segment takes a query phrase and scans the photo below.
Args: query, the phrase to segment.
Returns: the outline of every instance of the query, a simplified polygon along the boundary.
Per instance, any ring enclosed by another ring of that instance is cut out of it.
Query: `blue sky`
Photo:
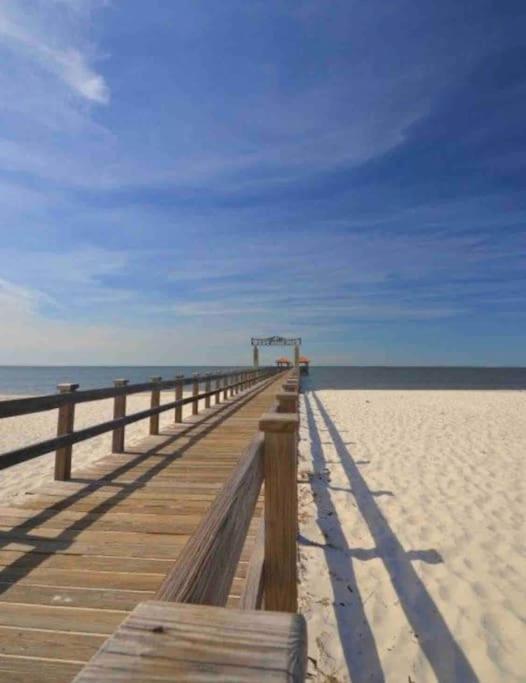
[[[292,334],[304,337],[304,350],[315,362],[373,364],[526,364],[526,11],[523,1],[335,0],[202,0],[2,0],[0,6],[0,363],[232,363],[249,361],[250,335]]]

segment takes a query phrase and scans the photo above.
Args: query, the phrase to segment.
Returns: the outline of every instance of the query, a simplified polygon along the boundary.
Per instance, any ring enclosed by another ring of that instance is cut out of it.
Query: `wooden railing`
[[[114,380],[114,387],[78,391],[79,384],[58,384],[58,394],[0,401],[0,419],[58,409],[57,436],[4,453],[0,455],[0,470],[37,457],[55,451],[55,480],[69,480],[71,475],[72,445],[108,432],[112,432],[112,452],[123,452],[125,444],[125,426],[149,418],[150,434],[159,434],[159,415],[168,410],[174,410],[174,422],[182,422],[182,407],[191,403],[193,416],[199,413],[199,402],[203,400],[208,408],[213,397],[216,404],[221,403],[221,395],[225,399],[247,389],[279,372],[276,368],[264,368],[256,370],[247,370],[190,377],[178,376],[173,380],[164,381],[159,377],[152,378],[151,382],[131,385],[124,379]],[[109,398],[114,398],[113,419],[75,431],[74,427],[75,405]],[[126,396],[147,391],[151,392],[150,408],[128,415],[126,413]],[[174,400],[161,405],[161,391],[175,390]],[[185,385],[192,385],[192,395],[185,398],[183,394]],[[204,391],[200,391],[200,386],[204,382]]]
[[[112,680],[170,681],[183,680],[303,681],[306,673],[306,628],[304,619],[297,613],[297,460],[299,375],[292,369],[286,376],[270,412],[262,416],[259,422],[260,429],[162,584],[154,601],[141,603],[106,642],[75,680],[79,683]],[[240,601],[241,609],[229,609],[225,607],[263,483],[264,487],[264,517],[256,536],[255,548],[249,561],[245,588]]]

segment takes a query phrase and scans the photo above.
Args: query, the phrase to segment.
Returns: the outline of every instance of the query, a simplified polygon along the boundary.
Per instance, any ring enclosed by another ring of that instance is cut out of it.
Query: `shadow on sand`
[[[399,599],[400,604],[439,683],[477,683],[478,679],[463,651],[455,640],[446,623],[410,562],[417,560],[435,564],[443,561],[437,550],[405,551],[390,527],[340,434],[315,392],[303,395],[315,471],[319,473],[327,469],[327,462],[324,457],[320,432],[329,433],[340,462],[347,476],[359,511],[367,525],[375,544],[375,549],[349,548],[330,497],[328,482],[319,477],[313,477],[311,484],[321,529],[326,518],[330,518],[330,542],[323,547],[332,582],[339,633],[350,679],[353,683],[365,681],[375,683],[385,681],[373,635],[364,611],[364,602],[355,581],[353,560],[366,561],[375,558],[381,559]],[[341,578],[341,564],[343,557],[347,560],[344,583]],[[305,539],[305,545],[312,545]]]

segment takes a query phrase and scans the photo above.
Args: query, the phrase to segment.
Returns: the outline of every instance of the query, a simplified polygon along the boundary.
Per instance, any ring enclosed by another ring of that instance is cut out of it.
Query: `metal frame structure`
[[[288,338],[277,336],[271,336],[273,337],[259,338],[251,337],[251,344],[253,348],[253,365],[255,369],[259,368],[259,346],[295,346],[294,359],[294,364],[297,368],[299,364],[299,351],[302,340],[301,338]]]
[[[277,345],[284,346],[295,345],[300,346],[302,342],[301,338],[288,338],[277,336],[271,336],[273,337],[262,338],[258,338],[252,337],[251,342],[252,346],[273,346]]]

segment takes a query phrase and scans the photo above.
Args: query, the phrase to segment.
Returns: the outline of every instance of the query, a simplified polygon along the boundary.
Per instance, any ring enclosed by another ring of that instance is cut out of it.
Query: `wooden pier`
[[[81,681],[159,681],[192,680],[199,670],[199,680],[303,680],[305,665],[305,626],[296,612],[296,497],[297,375],[282,389],[290,373],[260,370],[219,378],[194,378],[191,398],[183,398],[182,381],[168,383],[175,391],[175,402],[160,406],[161,381],[153,380],[151,408],[140,415],[150,421],[150,435],[131,447],[124,446],[124,427],[135,419],[125,414],[125,396],[136,389],[119,383],[112,389],[77,393],[70,385],[58,396],[0,402],[0,416],[29,413],[54,402],[59,409],[58,438],[1,456],[2,468],[56,448],[55,480],[29,492],[15,503],[0,508],[0,681],[23,683]],[[113,452],[86,468],[75,468],[71,445],[81,440],[73,422],[75,403],[107,396],[110,390],[115,399],[114,420],[82,431],[113,431]],[[176,422],[159,432],[159,413],[173,409]],[[191,403],[193,415],[182,422],[182,404]],[[265,607],[282,613],[260,611],[264,596]]]

